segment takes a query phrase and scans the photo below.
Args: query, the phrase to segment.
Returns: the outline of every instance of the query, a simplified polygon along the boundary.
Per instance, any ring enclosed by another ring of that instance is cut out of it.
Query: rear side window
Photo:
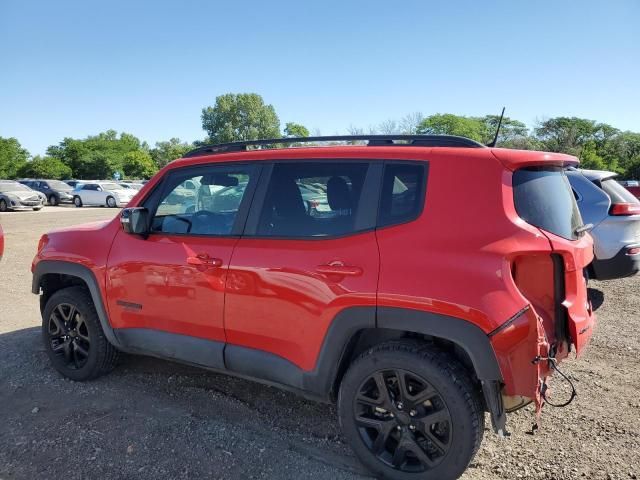
[[[256,234],[262,236],[289,237],[317,237],[343,235],[363,230],[357,226],[356,221],[360,205],[368,164],[350,161],[345,163],[323,162],[279,163],[274,166],[259,219]]]
[[[640,202],[634,195],[612,178],[606,179],[601,182],[602,189],[608,194],[611,199],[612,204],[627,203],[640,204]]]
[[[424,192],[426,172],[426,165],[420,164],[387,163],[384,172],[378,218],[378,226],[385,226],[409,221],[416,218],[421,213],[424,201]]]
[[[516,209],[519,216],[528,223],[567,239],[575,240],[579,237],[575,230],[582,225],[582,219],[575,200],[574,195],[563,169],[546,167],[544,168],[527,168],[516,171],[513,176],[514,200]]]

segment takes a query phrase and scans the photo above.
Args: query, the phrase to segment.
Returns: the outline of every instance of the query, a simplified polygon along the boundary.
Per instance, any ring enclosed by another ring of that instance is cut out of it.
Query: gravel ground
[[[40,235],[52,228],[114,217],[114,209],[47,207],[43,211],[0,214],[6,245],[0,273],[0,479],[68,478],[134,479],[179,478],[367,478],[367,474],[340,435],[333,406],[316,404],[274,388],[150,358],[128,356],[112,374],[87,384],[64,380],[50,367],[40,342],[38,300],[30,291],[30,263]],[[565,362],[562,367],[575,382],[579,396],[565,409],[544,408],[540,431],[530,435],[534,415],[531,406],[509,417],[510,436],[500,439],[487,429],[481,450],[465,475],[465,479],[516,478],[547,479],[597,478],[608,479],[634,479],[640,476],[640,277],[591,285],[593,298],[599,304],[599,324],[591,344],[582,358]],[[557,378],[551,385],[558,397],[566,392]]]

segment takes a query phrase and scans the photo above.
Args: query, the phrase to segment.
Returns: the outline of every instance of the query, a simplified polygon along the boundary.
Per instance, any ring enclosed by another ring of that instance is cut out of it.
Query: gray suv
[[[616,173],[607,171],[585,170],[570,168],[566,173],[573,189],[584,223],[594,225],[590,232],[594,240],[595,259],[590,266],[590,277],[600,280],[605,280],[630,276],[640,272],[640,201],[615,180]]]

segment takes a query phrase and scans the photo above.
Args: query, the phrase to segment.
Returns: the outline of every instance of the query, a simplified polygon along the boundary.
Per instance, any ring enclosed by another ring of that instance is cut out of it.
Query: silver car
[[[4,212],[10,210],[33,210],[37,211],[43,208],[46,198],[43,194],[15,181],[9,180],[0,180],[0,212]]]
[[[638,273],[640,269],[640,201],[615,180],[617,173],[605,171],[570,169],[566,173],[573,189],[584,223],[595,226],[590,232],[594,240],[595,259],[590,268],[590,277],[602,280],[626,277]]]

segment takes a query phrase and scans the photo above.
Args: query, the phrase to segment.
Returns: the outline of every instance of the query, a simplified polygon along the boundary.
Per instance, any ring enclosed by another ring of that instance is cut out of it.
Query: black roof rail
[[[473,140],[463,137],[448,135],[348,135],[344,136],[331,136],[301,137],[293,138],[289,137],[270,139],[242,141],[210,145],[203,146],[190,151],[182,157],[186,158],[214,154],[242,151],[247,151],[249,147],[257,147],[281,144],[291,144],[321,142],[339,142],[368,141],[367,146],[418,146],[441,147],[484,148],[482,144]]]

